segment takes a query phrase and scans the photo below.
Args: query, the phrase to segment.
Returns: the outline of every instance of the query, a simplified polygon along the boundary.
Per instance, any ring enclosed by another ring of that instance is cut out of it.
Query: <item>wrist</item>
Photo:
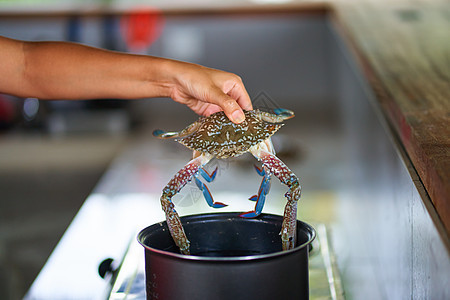
[[[194,64],[175,60],[167,59],[162,59],[161,64],[161,73],[164,74],[164,80],[167,84],[169,90],[169,94],[168,96],[177,101],[178,95],[181,90],[185,89],[193,83],[193,75],[195,76],[198,66]]]
[[[156,57],[146,57],[148,64],[145,72],[146,76],[145,81],[149,86],[151,91],[153,91],[153,95],[150,97],[171,97],[174,88],[176,84],[176,72],[173,61],[167,59]]]

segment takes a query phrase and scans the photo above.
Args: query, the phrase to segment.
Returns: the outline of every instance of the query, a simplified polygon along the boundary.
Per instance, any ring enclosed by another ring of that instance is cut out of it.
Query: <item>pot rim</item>
[[[285,251],[280,251],[263,254],[242,256],[220,257],[215,257],[192,255],[179,254],[155,248],[144,244],[143,239],[144,233],[152,226],[165,223],[167,221],[162,221],[151,225],[141,230],[137,236],[137,240],[145,249],[155,253],[161,255],[178,259],[194,261],[221,262],[237,262],[259,260],[264,259],[268,259],[291,254],[302,250],[314,240],[316,236],[316,231],[311,225],[297,219],[297,222],[303,225],[309,237],[308,241],[289,250]],[[188,215],[181,217],[181,221],[186,218],[199,217],[201,216],[207,218],[216,215],[229,215],[230,217],[234,217],[242,212],[220,212],[218,213],[207,213]],[[283,216],[273,214],[263,213],[259,216],[279,217]],[[254,220],[253,218],[248,220]]]

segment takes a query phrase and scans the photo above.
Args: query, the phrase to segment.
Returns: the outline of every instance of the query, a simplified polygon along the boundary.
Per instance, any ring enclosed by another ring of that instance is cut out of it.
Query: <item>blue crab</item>
[[[190,254],[190,243],[187,238],[171,198],[176,195],[193,177],[198,187],[202,192],[209,206],[219,208],[226,206],[226,204],[214,201],[208,188],[198,177],[202,177],[208,182],[213,182],[217,173],[217,167],[211,174],[202,168],[214,157],[222,159],[238,156],[244,153],[249,152],[262,163],[262,168],[256,167],[257,173],[263,177],[258,193],[248,199],[256,202],[254,210],[241,214],[240,217],[253,218],[260,214],[264,205],[265,198],[270,188],[270,178],[273,173],[281,182],[290,188],[285,195],[287,202],[284,212],[283,222],[280,234],[283,250],[293,249],[295,242],[297,203],[301,194],[301,188],[298,177],[276,156],[270,137],[283,126],[283,121],[294,117],[294,113],[286,109],[275,109],[273,113],[264,112],[260,110],[245,111],[246,120],[239,124],[232,123],[222,111],[207,117],[202,117],[198,120],[179,132],[165,132],[161,130],[154,130],[153,135],[161,139],[176,138],[178,142],[193,150],[193,159],[186,164],[169,182],[164,188],[160,201],[165,214],[169,230],[177,246],[182,254]]]

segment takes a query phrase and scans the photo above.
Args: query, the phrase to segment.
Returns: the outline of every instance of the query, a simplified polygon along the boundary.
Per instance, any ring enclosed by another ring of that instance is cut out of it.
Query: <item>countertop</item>
[[[450,230],[450,93],[450,6],[447,1],[432,0],[412,1],[375,1],[365,0],[363,1],[337,1],[335,5],[337,24],[341,26],[354,50],[367,78],[375,93],[384,114],[395,131],[414,166],[448,234]]]
[[[329,13],[335,24],[347,40],[375,93],[384,115],[396,133],[420,177],[433,206],[437,213],[447,234],[450,230],[450,97],[450,7],[447,0],[373,0],[285,1],[280,2],[274,1],[208,1],[200,0],[187,2],[181,1],[157,1],[149,3],[167,14],[276,13],[293,13],[310,12]],[[70,1],[44,1],[34,6],[27,1],[4,2],[0,6],[1,17],[23,15],[56,14],[116,14],[126,12],[145,1],[96,1]]]

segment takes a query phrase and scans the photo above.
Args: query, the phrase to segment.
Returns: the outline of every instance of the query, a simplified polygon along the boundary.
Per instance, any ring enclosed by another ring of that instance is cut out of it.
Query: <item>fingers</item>
[[[248,94],[240,77],[234,74],[227,73],[228,77],[224,82],[222,89],[217,88],[213,90],[214,94],[211,102],[216,104],[220,106],[229,119],[236,124],[240,123],[245,120],[245,116],[242,109],[249,110],[253,110],[251,100]]]
[[[203,116],[208,116],[215,113],[223,110],[221,107],[215,104],[202,101],[198,100],[197,98],[189,97],[184,97],[182,103],[186,105],[192,110],[196,113]]]
[[[204,110],[202,114],[203,115],[208,116],[212,114],[216,113],[223,110],[222,109],[220,106],[213,104],[208,103],[206,108]]]
[[[221,107],[229,119],[233,122],[237,124],[243,122],[245,118],[243,111],[241,107],[235,99],[224,93],[221,89],[215,87],[210,90],[211,94],[208,102],[213,103]]]
[[[173,73],[177,75],[174,88],[171,93],[171,97],[176,101],[187,105],[197,113],[204,115],[208,115],[218,111],[223,110],[227,117],[233,122],[237,124],[245,120],[245,116],[243,110],[252,110],[252,104],[249,96],[240,77],[232,73],[200,66],[199,65],[189,64],[179,62],[174,66],[177,66],[177,71]]]
[[[240,77],[236,76],[238,81],[227,94],[236,100],[240,107],[245,110],[253,110],[253,108],[251,100]]]

